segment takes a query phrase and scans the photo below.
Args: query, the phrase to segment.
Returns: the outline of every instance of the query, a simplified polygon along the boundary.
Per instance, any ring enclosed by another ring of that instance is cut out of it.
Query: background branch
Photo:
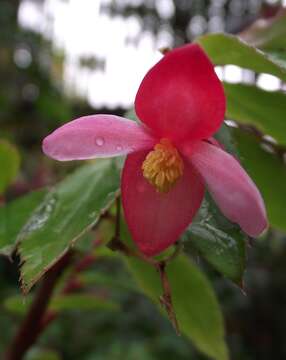
[[[42,330],[42,319],[45,313],[57,282],[65,268],[70,264],[72,253],[69,252],[61,258],[46,274],[30,308],[18,331],[10,344],[4,357],[5,360],[21,360],[27,351],[36,341]]]

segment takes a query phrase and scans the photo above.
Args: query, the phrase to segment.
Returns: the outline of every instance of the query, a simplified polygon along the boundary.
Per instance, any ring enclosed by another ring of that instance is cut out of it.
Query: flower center
[[[142,165],[143,176],[160,192],[167,192],[173,187],[176,182],[183,174],[183,170],[184,166],[183,161],[179,154],[177,150],[167,138],[162,138],[159,143],[155,145],[154,150],[150,151],[146,157]]]

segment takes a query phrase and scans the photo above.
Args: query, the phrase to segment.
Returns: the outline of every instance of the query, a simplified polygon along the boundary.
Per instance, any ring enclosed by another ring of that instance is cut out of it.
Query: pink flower
[[[234,157],[227,153],[210,138],[219,128],[223,121],[225,110],[225,98],[222,86],[214,71],[213,66],[204,52],[198,45],[192,44],[170,51],[145,76],[138,90],[135,101],[135,110],[142,124],[137,124],[130,120],[112,115],[94,115],[82,117],[66,124],[44,139],[43,150],[50,157],[63,161],[115,156],[128,154],[123,170],[121,183],[122,199],[126,220],[134,240],[142,252],[149,256],[156,255],[174,243],[191,222],[201,204],[206,186],[224,215],[232,221],[239,224],[244,231],[251,236],[258,236],[267,226],[266,212],[262,198],[255,185]]]

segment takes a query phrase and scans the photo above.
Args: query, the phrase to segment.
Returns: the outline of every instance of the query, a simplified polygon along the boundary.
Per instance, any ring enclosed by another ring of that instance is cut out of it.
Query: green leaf
[[[286,69],[281,62],[276,60],[276,58],[268,54],[266,54],[252,46],[246,43],[237,37],[229,34],[218,33],[216,34],[210,34],[201,36],[196,40],[204,49],[215,65],[223,65],[232,64],[244,68],[252,70],[258,73],[267,73],[276,76],[285,81],[286,81]]]
[[[234,137],[237,143],[237,147],[240,154],[240,161],[261,192],[264,199],[270,224],[275,227],[282,230],[286,231],[286,214],[285,210],[286,188],[286,166],[276,155],[265,151],[255,137],[238,129],[233,130]]]
[[[111,288],[112,289],[117,289],[126,291],[138,291],[136,284],[132,281],[133,279],[126,281],[126,278],[119,273],[117,274],[102,273],[98,271],[96,273],[93,269],[92,271],[86,271],[79,275],[78,276],[79,281],[84,285],[94,285]]]
[[[47,192],[46,190],[41,190],[39,191],[32,192],[22,197],[15,200],[0,208],[0,255],[11,256],[15,249],[17,243],[16,241],[18,234],[23,226],[28,220],[34,210],[40,204]]]
[[[246,236],[237,225],[227,220],[222,214],[208,194],[202,205],[198,216],[189,227],[182,237],[186,244],[186,250],[191,254],[193,249],[197,250],[201,256],[205,258],[213,267],[225,276],[239,285],[242,280],[243,273],[245,268],[246,252]]]
[[[44,273],[63,256],[76,241],[96,224],[100,217],[112,204],[117,196],[119,185],[119,170],[113,161],[107,160],[103,160],[79,168],[76,172],[68,177],[56,186],[54,190],[46,197],[42,204],[35,212],[29,221],[23,229],[19,237],[20,244],[19,249],[20,256],[23,263],[21,270],[21,276],[23,291],[27,292]]]
[[[286,112],[286,95],[281,92],[268,92],[251,85],[233,84],[229,84],[225,83],[224,86],[227,99],[227,117],[242,123],[253,125],[262,132],[271,136],[277,140],[281,144],[286,145],[286,124],[285,120]]]
[[[282,67],[286,68],[286,51],[284,50],[275,50],[277,51],[266,52],[273,58],[271,59],[275,59],[275,62],[281,66]]]
[[[4,192],[7,187],[13,182],[18,173],[20,165],[20,157],[16,147],[4,140],[1,140],[0,143],[0,194]]]
[[[70,294],[68,295],[55,297],[51,302],[49,309],[55,311],[64,311],[77,310],[84,311],[89,310],[87,311],[102,309],[100,310],[104,310],[115,311],[119,309],[117,304],[109,300],[99,298],[91,295],[85,294]]]
[[[224,122],[220,127],[219,131],[214,134],[214,138],[220,143],[223,144],[224,150],[236,157],[239,157],[235,142],[232,135],[231,128]]]
[[[222,315],[214,293],[207,279],[191,261],[187,257],[180,255],[168,266],[167,271],[172,291],[172,296],[177,319],[182,332],[193,341],[197,348],[214,359],[221,360],[228,359],[228,354],[224,338],[224,331]],[[162,293],[161,283],[158,274],[151,265],[134,258],[125,258],[130,270],[138,282],[143,292],[155,302],[162,309],[159,303],[159,298]],[[126,226],[123,229],[123,240],[131,241]]]
[[[98,258],[118,258],[118,254],[107,247],[105,246],[102,246],[95,248],[93,251],[94,256]],[[112,235],[114,234],[114,229],[113,230],[109,223],[109,226],[110,230],[112,230]],[[107,243],[111,238],[112,236],[109,236]]]
[[[61,360],[62,358],[56,351],[48,349],[43,349],[35,346],[29,350],[25,356],[25,360]]]
[[[55,296],[51,301],[49,306],[49,310],[58,312],[76,310],[84,311],[99,310],[97,309],[104,310],[115,311],[119,309],[117,304],[109,300],[103,299],[87,294],[69,294],[62,296]],[[30,295],[26,297],[20,295],[16,295],[10,297],[5,300],[3,304],[5,309],[12,313],[22,316],[24,316],[29,309],[33,301],[33,296]]]
[[[24,296],[19,295],[15,295],[9,297],[4,300],[3,305],[6,310],[10,312],[20,316],[24,316],[28,310],[32,303],[33,299],[31,295],[23,297]]]

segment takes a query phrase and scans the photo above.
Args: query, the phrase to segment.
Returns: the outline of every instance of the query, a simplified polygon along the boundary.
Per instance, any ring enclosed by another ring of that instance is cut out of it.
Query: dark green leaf
[[[120,273],[115,275],[115,274],[104,273],[104,274],[98,271],[97,272],[93,271],[86,271],[81,274],[78,277],[81,283],[85,285],[94,285],[112,288],[113,289],[118,289],[126,291],[137,291],[137,287],[134,282],[133,279],[126,281],[126,279],[124,276],[120,276]]]
[[[243,274],[245,267],[245,257],[246,236],[237,225],[232,223],[225,218],[212,200],[209,195],[208,195],[204,201],[200,210],[199,215],[184,234],[182,238],[186,243],[186,250],[192,254],[192,249],[197,250],[201,256],[205,258],[211,265],[225,276],[238,284],[241,283]]]
[[[91,295],[85,294],[68,294],[70,295],[60,296],[56,297],[52,300],[49,308],[54,311],[81,310],[79,311],[89,310],[87,311],[96,310],[107,310],[114,311],[119,309],[118,305],[115,303],[105,299],[101,299],[97,297]]]
[[[60,360],[63,358],[54,350],[46,349],[42,349],[38,347],[33,347],[33,348],[29,350],[25,357],[25,360]]]
[[[224,339],[224,331],[222,315],[214,293],[208,281],[205,277],[199,270],[187,257],[180,255],[168,267],[168,277],[171,285],[173,302],[177,318],[182,332],[193,341],[194,344],[203,352],[213,358],[220,360],[228,359],[228,354]],[[153,300],[162,309],[159,303],[159,298],[162,293],[162,289],[158,273],[155,270],[151,265],[133,258],[127,258],[126,261],[130,270],[135,277],[143,292]],[[123,234],[123,240],[131,241],[126,227],[124,227]]]
[[[23,226],[28,220],[35,208],[40,204],[47,192],[46,190],[41,190],[39,191],[33,192],[20,198],[15,200],[0,208],[0,253],[7,256],[11,256],[16,246],[16,241],[18,234]]]
[[[26,293],[44,273],[64,255],[77,239],[87,232],[91,227],[95,225],[100,217],[111,205],[115,199],[119,186],[119,171],[114,162],[109,160],[103,160],[82,167],[59,184],[55,188],[46,198],[23,229],[19,237],[20,244],[19,249],[20,256],[23,263],[21,270],[21,277],[23,289]]]
[[[281,92],[271,92],[265,91],[254,86],[238,84],[226,84],[225,82],[224,86],[227,97],[227,117],[242,123],[253,125],[265,134],[271,135],[274,138],[280,143],[286,146],[286,124],[285,120],[286,112],[286,95]]]
[[[217,270],[225,276],[238,284],[241,283],[245,266],[246,248],[246,236],[236,224],[232,223],[224,217],[208,193],[198,213],[193,222],[183,236],[183,239],[187,240],[185,244],[186,250],[191,254],[196,251],[203,257]],[[229,127],[223,124],[220,129],[215,135],[216,139],[223,145],[226,151],[238,157],[238,153]]]
[[[266,206],[270,224],[277,228],[286,231],[286,213],[285,209],[286,189],[286,166],[276,155],[265,151],[254,136],[237,129],[233,130],[234,135],[240,155],[240,161],[260,190],[263,196]]]
[[[223,145],[224,149],[224,150],[233,155],[236,157],[238,157],[238,153],[235,142],[232,135],[230,127],[224,123],[223,123],[220,128],[219,130],[214,136],[217,141]]]
[[[12,183],[18,173],[19,168],[20,164],[20,157],[18,152],[16,148],[11,144],[5,140],[1,140],[0,143],[0,194],[4,192],[8,185]]]
[[[252,46],[247,44],[237,37],[229,34],[218,33],[216,34],[210,34],[201,36],[196,40],[204,49],[215,65],[223,65],[232,64],[244,68],[252,70],[258,73],[267,73],[276,76],[285,81],[286,81],[286,69],[281,62],[277,61],[276,58],[268,54],[266,54]]]

